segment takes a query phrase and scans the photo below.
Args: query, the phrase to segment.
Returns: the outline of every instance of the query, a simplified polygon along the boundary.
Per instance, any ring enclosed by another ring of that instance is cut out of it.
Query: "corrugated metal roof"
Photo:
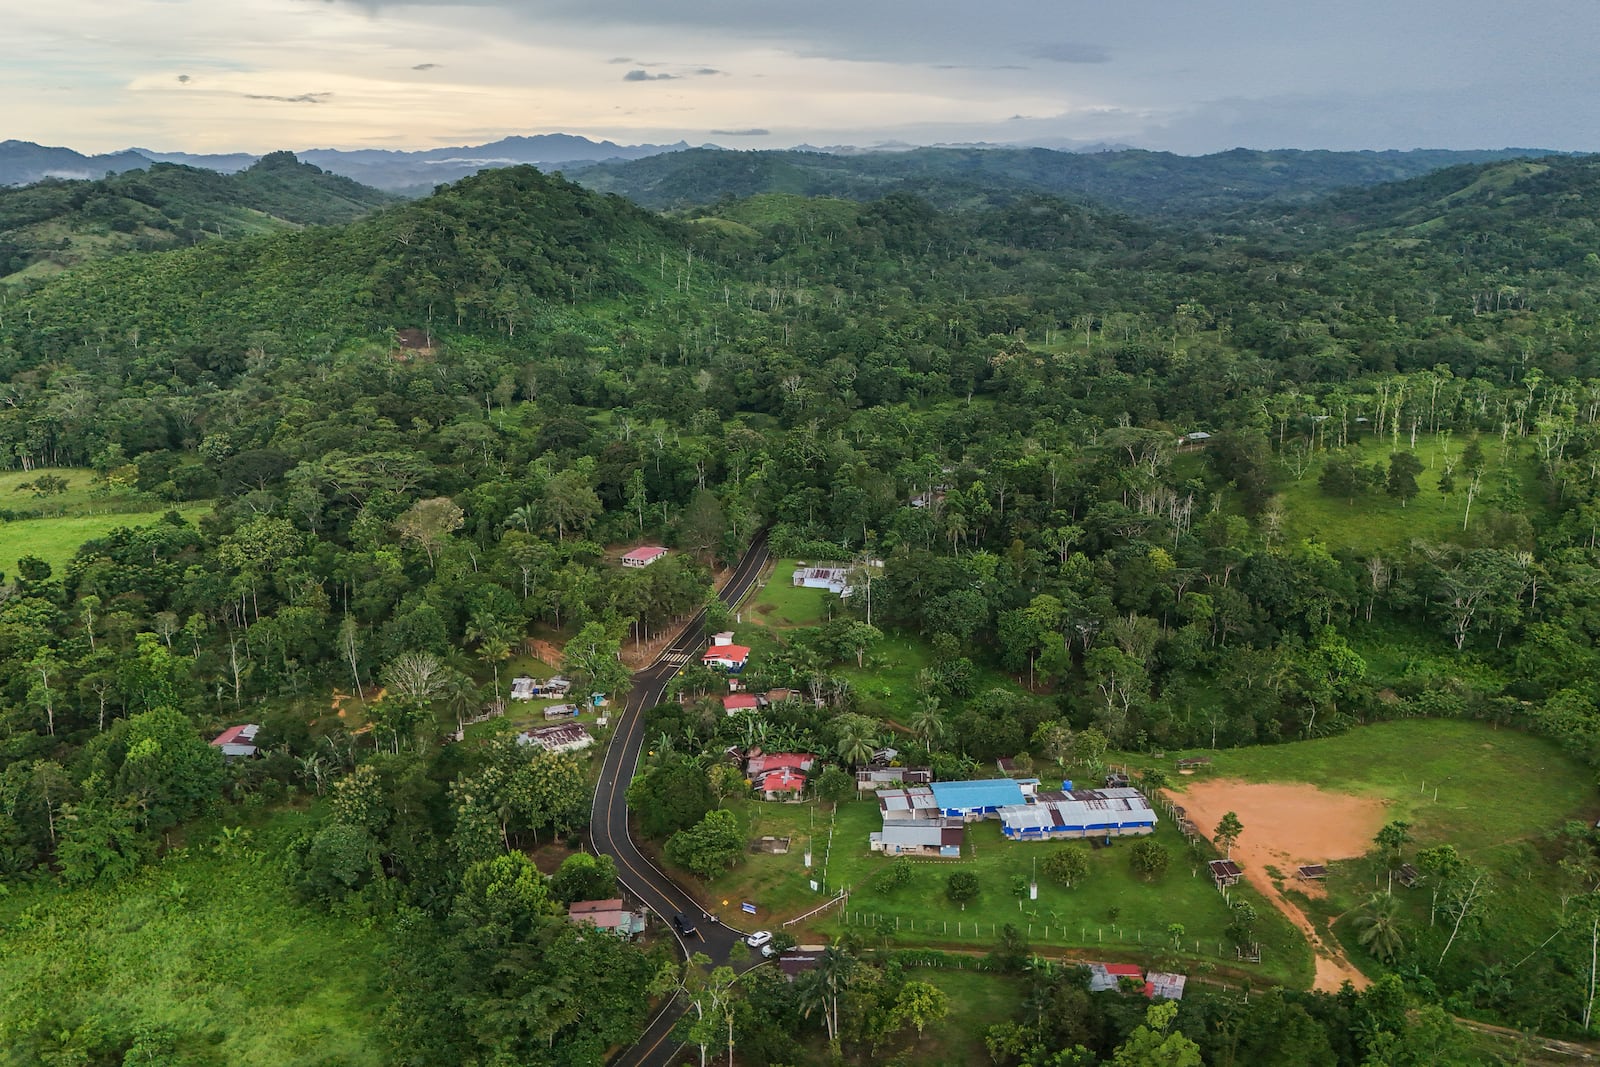
[[[1021,804],[1024,798],[1021,786],[1013,779],[984,780],[945,782],[934,782],[931,787],[935,798],[941,808],[947,811],[958,810],[976,810]]]

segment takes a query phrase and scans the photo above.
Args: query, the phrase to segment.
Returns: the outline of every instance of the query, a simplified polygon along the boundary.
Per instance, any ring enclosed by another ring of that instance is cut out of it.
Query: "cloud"
[[[1107,63],[1110,59],[1110,54],[1101,46],[1089,43],[1065,41],[1040,44],[1030,49],[1030,54],[1038,58],[1059,63],[1082,64]]]
[[[770,136],[770,130],[762,128],[749,128],[745,129],[713,129],[708,132],[711,136],[739,137],[749,137]]]
[[[695,76],[715,76],[725,74],[726,72],[713,68],[705,67],[692,71]]]
[[[190,76],[186,74],[184,74],[177,76],[178,83],[187,84],[192,80]]]
[[[652,74],[645,70],[636,68],[629,71],[623,76],[623,80],[629,82],[639,82],[665,80],[675,80],[678,76],[668,73]]]
[[[636,61],[630,57],[615,57],[605,61],[609,64],[628,64],[633,63]]]
[[[414,65],[411,69],[415,71],[428,71],[438,69],[441,65],[437,63],[430,62],[427,62]]]
[[[261,94],[241,94],[247,99],[291,103],[321,104],[332,98],[333,94],[329,92],[317,92],[315,93],[304,93],[292,96]]]

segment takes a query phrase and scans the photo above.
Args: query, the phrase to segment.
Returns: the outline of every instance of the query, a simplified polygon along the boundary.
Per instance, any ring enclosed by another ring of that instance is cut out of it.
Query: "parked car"
[[[757,931],[746,936],[745,941],[749,947],[759,949],[771,942],[773,936],[770,931]]]
[[[696,934],[696,928],[691,918],[681,913],[673,915],[672,921],[674,926],[681,935],[688,936],[692,936]]]

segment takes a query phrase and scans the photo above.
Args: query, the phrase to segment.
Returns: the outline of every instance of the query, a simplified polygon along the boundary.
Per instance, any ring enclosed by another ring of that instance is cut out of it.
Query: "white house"
[[[640,546],[625,554],[622,558],[622,566],[630,568],[642,568],[648,566],[663,557],[669,551],[665,548],[658,546]]]

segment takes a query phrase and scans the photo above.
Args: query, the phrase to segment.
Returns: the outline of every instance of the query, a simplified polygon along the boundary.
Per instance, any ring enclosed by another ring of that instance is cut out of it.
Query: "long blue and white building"
[[[1004,835],[1011,840],[1045,840],[1145,834],[1153,832],[1157,817],[1144,795],[1133,788],[1106,788],[1037,794],[1022,803],[1009,804],[996,809]]]

